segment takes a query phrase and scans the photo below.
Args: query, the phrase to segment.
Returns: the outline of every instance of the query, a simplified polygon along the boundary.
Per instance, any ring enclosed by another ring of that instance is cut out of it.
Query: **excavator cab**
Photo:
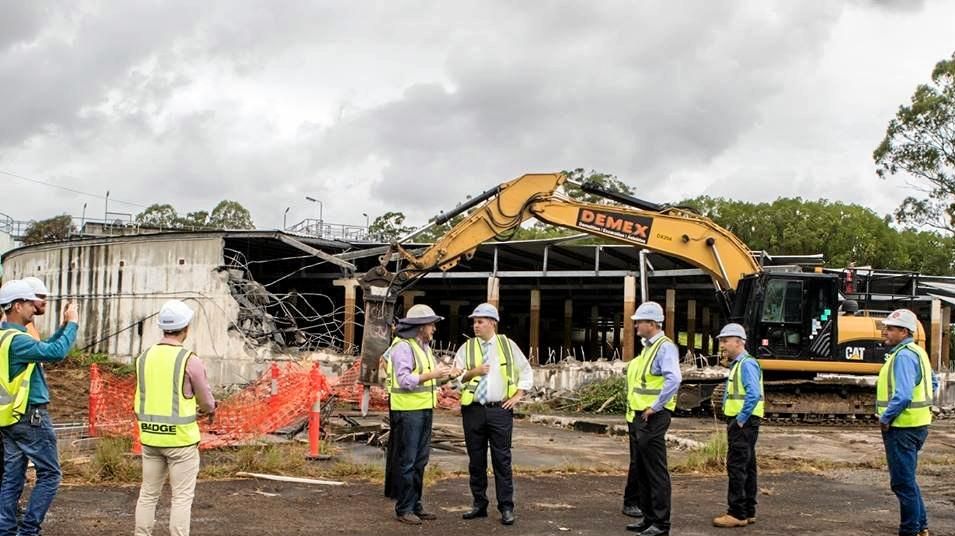
[[[835,275],[797,272],[760,272],[741,279],[738,285],[730,318],[744,326],[749,334],[747,349],[751,355],[761,359],[813,360],[835,360],[838,337],[839,292],[840,279]]]

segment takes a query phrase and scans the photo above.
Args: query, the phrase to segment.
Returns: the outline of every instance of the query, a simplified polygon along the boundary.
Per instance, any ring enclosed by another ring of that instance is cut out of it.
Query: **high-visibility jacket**
[[[15,329],[0,330],[0,426],[7,426],[17,423],[26,411],[29,399],[30,385],[30,378],[37,364],[33,363],[27,364],[26,368],[14,377],[10,379],[10,351],[13,339],[18,336],[30,337],[30,335]]]
[[[396,376],[396,370],[390,355],[395,346],[402,342],[407,343],[412,350],[414,358],[414,374],[419,376],[435,369],[436,363],[430,345],[422,349],[416,338],[396,338],[387,352],[388,356],[386,367],[388,379],[386,384],[390,394],[390,407],[392,411],[409,411],[431,409],[437,407],[437,382],[433,379],[421,382],[413,389],[402,389]]]
[[[136,388],[134,398],[134,409],[138,421],[141,444],[154,447],[183,447],[199,444],[201,437],[197,419],[197,402],[195,396],[187,398],[183,393],[183,389],[188,359],[194,354],[189,350],[178,346],[157,344],[138,357],[136,364]]]
[[[656,375],[651,372],[652,364],[663,344],[671,341],[667,336],[661,336],[649,346],[644,347],[640,354],[628,364],[626,388],[628,400],[626,416],[627,422],[633,422],[637,412],[641,412],[650,407],[656,402],[664,386],[664,377]],[[663,406],[671,411],[675,410],[677,398],[673,397]]]
[[[764,391],[762,375],[762,371],[757,360],[748,354],[737,360],[732,367],[729,375],[727,379],[726,390],[726,397],[723,406],[723,414],[728,417],[735,417],[742,411],[747,393],[745,384],[742,381],[742,367],[744,362],[751,360],[756,363],[759,370],[759,399],[751,415],[762,418],[764,415]]]
[[[883,415],[894,393],[896,384],[895,379],[894,366],[897,354],[901,349],[906,348],[915,353],[919,360],[921,371],[921,380],[913,389],[909,405],[892,421],[891,426],[896,427],[909,428],[929,425],[932,421],[931,405],[933,400],[932,385],[932,369],[927,352],[912,341],[904,345],[901,345],[888,354],[885,362],[880,370],[877,383],[877,412],[879,416]]]
[[[518,390],[517,383],[518,375],[510,342],[505,335],[495,335],[495,341],[499,358],[499,370],[506,386],[506,399],[513,397]],[[480,337],[472,337],[465,345],[465,368],[470,370],[484,363],[485,357]],[[482,376],[476,376],[463,385],[460,402],[462,406],[470,405],[474,401],[476,389],[480,383]]]

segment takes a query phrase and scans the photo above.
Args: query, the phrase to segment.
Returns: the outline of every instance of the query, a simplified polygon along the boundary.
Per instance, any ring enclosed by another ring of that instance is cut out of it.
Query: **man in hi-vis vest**
[[[28,283],[20,280],[12,280],[0,287],[0,303],[6,316],[0,335],[0,364],[2,389],[0,393],[0,432],[4,446],[4,469],[0,491],[0,534],[38,535],[45,516],[57,492],[62,474],[59,463],[56,436],[48,410],[50,395],[43,369],[37,364],[63,361],[76,339],[78,324],[78,314],[76,304],[65,303],[62,312],[62,325],[48,340],[38,341],[29,335],[25,326],[32,322],[38,298]],[[36,473],[36,482],[18,530],[17,505],[25,484],[28,461],[33,463]]]
[[[624,496],[624,514],[633,517],[643,517],[643,521],[627,525],[626,529],[647,536],[669,535],[671,511],[671,482],[668,468],[665,438],[676,403],[675,396],[682,380],[679,364],[679,349],[663,332],[664,312],[657,302],[647,301],[640,305],[631,318],[636,321],[637,334],[642,338],[644,348],[640,354],[629,362],[626,375],[627,415],[630,449],[630,464]]]
[[[467,341],[456,353],[454,368],[465,371],[462,376],[461,409],[467,451],[469,458],[469,482],[473,500],[472,509],[461,516],[466,520],[487,517],[487,459],[489,445],[494,473],[497,504],[503,525],[511,525],[515,522],[513,497],[514,493],[511,459],[511,442],[513,426],[513,409],[533,383],[533,372],[526,357],[512,340],[496,333],[500,317],[496,307],[488,302],[477,306],[471,316],[475,336]]]
[[[879,416],[890,479],[891,489],[897,496],[900,506],[900,524],[898,532],[900,536],[928,535],[927,515],[920,489],[916,481],[916,470],[918,454],[926,440],[932,419],[931,406],[937,383],[926,352],[914,342],[913,338],[919,328],[915,313],[906,309],[899,309],[892,312],[883,322],[882,334],[887,348],[891,348],[879,373],[877,384],[877,412]]]
[[[171,491],[169,530],[170,536],[189,536],[191,520],[191,510],[200,462],[198,446],[201,437],[197,418],[202,415],[212,420],[216,405],[208,382],[204,365],[193,352],[183,347],[194,313],[186,304],[178,300],[169,300],[162,306],[158,315],[158,324],[163,333],[162,339],[135,360],[136,386],[134,397],[134,410],[137,417],[142,451],[143,479],[135,513],[135,536],[150,536],[155,522],[155,510],[168,473]]]
[[[394,475],[392,494],[396,499],[395,509],[397,520],[405,524],[420,525],[423,520],[434,520],[437,516],[424,508],[422,501],[424,472],[429,460],[434,408],[437,404],[437,392],[441,383],[449,378],[452,371],[450,367],[435,360],[430,346],[436,330],[436,325],[443,317],[436,315],[432,308],[422,303],[409,308],[404,318],[400,319],[397,326],[397,337],[386,353],[387,387],[389,395],[391,429],[389,443],[396,442],[398,469],[385,469]]]
[[[717,337],[724,357],[730,361],[730,372],[726,382],[722,408],[727,421],[727,437],[728,509],[726,513],[713,519],[713,526],[726,528],[743,527],[756,522],[757,462],[755,449],[761,420],[764,415],[762,372],[758,361],[747,353],[745,346],[747,337],[745,330],[740,324],[730,323],[723,328]]]

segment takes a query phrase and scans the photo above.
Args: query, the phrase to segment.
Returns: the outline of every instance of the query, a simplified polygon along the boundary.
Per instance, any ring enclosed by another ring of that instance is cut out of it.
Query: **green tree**
[[[404,226],[405,216],[402,212],[394,211],[389,211],[382,215],[375,218],[369,226],[368,230],[369,236],[374,238],[383,242],[389,242],[395,240],[401,236],[414,230],[414,227]]]
[[[212,228],[221,229],[253,229],[255,228],[249,211],[237,201],[223,200],[214,208],[208,218],[208,226]]]
[[[176,227],[179,216],[175,209],[170,204],[153,204],[137,215],[135,219],[138,224],[145,226],[165,228],[171,228]]]
[[[891,227],[889,218],[880,216],[865,207],[821,200],[817,201],[806,201],[799,198],[781,198],[771,203],[754,203],[707,197],[700,197],[680,203],[693,208],[733,233],[752,250],[794,255],[822,253],[829,266],[846,266],[851,262],[880,269],[908,270],[940,275],[955,274],[955,244],[952,237],[932,232],[908,230],[899,231]]]
[[[889,122],[885,137],[873,153],[878,175],[883,178],[901,172],[915,178],[928,197],[908,196],[896,211],[896,218],[901,224],[926,226],[949,232],[955,232],[955,53],[949,58],[938,62],[932,72],[931,83],[918,85],[909,105],[900,106],[894,118]]]
[[[204,229],[209,228],[210,224],[209,221],[210,217],[208,212],[200,209],[199,211],[191,212],[185,216],[177,218],[177,227],[189,229]]]
[[[595,171],[585,172],[583,168],[577,168],[571,171],[562,171],[571,180],[581,183],[588,183],[609,191],[631,195],[634,193],[633,188],[613,175]],[[613,203],[613,201],[599,195],[586,193],[579,187],[574,184],[569,184],[565,183],[564,188],[565,193],[571,198],[582,202],[598,204],[604,204]]]
[[[72,222],[72,217],[68,215],[64,214],[51,218],[32,222],[27,228],[24,233],[23,244],[28,245],[52,241],[68,239],[75,230]]]
[[[633,188],[613,175],[599,172],[592,170],[587,172],[582,168],[577,168],[571,171],[562,171],[570,180],[580,183],[589,183],[597,186],[602,189],[630,195],[634,192]],[[531,224],[526,224],[514,232],[510,239],[515,240],[524,240],[558,238],[580,233],[576,230],[560,227],[536,221]],[[573,200],[594,204],[611,204],[615,202],[601,195],[587,193],[574,184],[566,183],[563,186],[564,193]],[[584,243],[616,243],[612,240],[600,237],[593,237],[580,241]]]

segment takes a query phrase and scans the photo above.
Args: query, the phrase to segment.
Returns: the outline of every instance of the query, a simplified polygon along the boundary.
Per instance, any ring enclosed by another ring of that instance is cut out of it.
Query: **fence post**
[[[321,439],[320,433],[321,429],[321,411],[322,391],[327,389],[327,384],[324,377],[320,371],[319,364],[315,362],[309,374],[309,379],[310,399],[312,402],[309,415],[309,453],[306,457],[307,460],[325,460],[330,458],[330,455],[324,455],[320,453]]]
[[[277,364],[273,361],[270,367],[271,378],[269,403],[270,413],[274,413],[278,403],[279,386],[280,370]]]
[[[102,393],[102,382],[97,363],[93,363],[90,367],[90,385],[88,401],[88,413],[89,417],[88,434],[91,438],[96,436],[96,429],[97,413]]]

